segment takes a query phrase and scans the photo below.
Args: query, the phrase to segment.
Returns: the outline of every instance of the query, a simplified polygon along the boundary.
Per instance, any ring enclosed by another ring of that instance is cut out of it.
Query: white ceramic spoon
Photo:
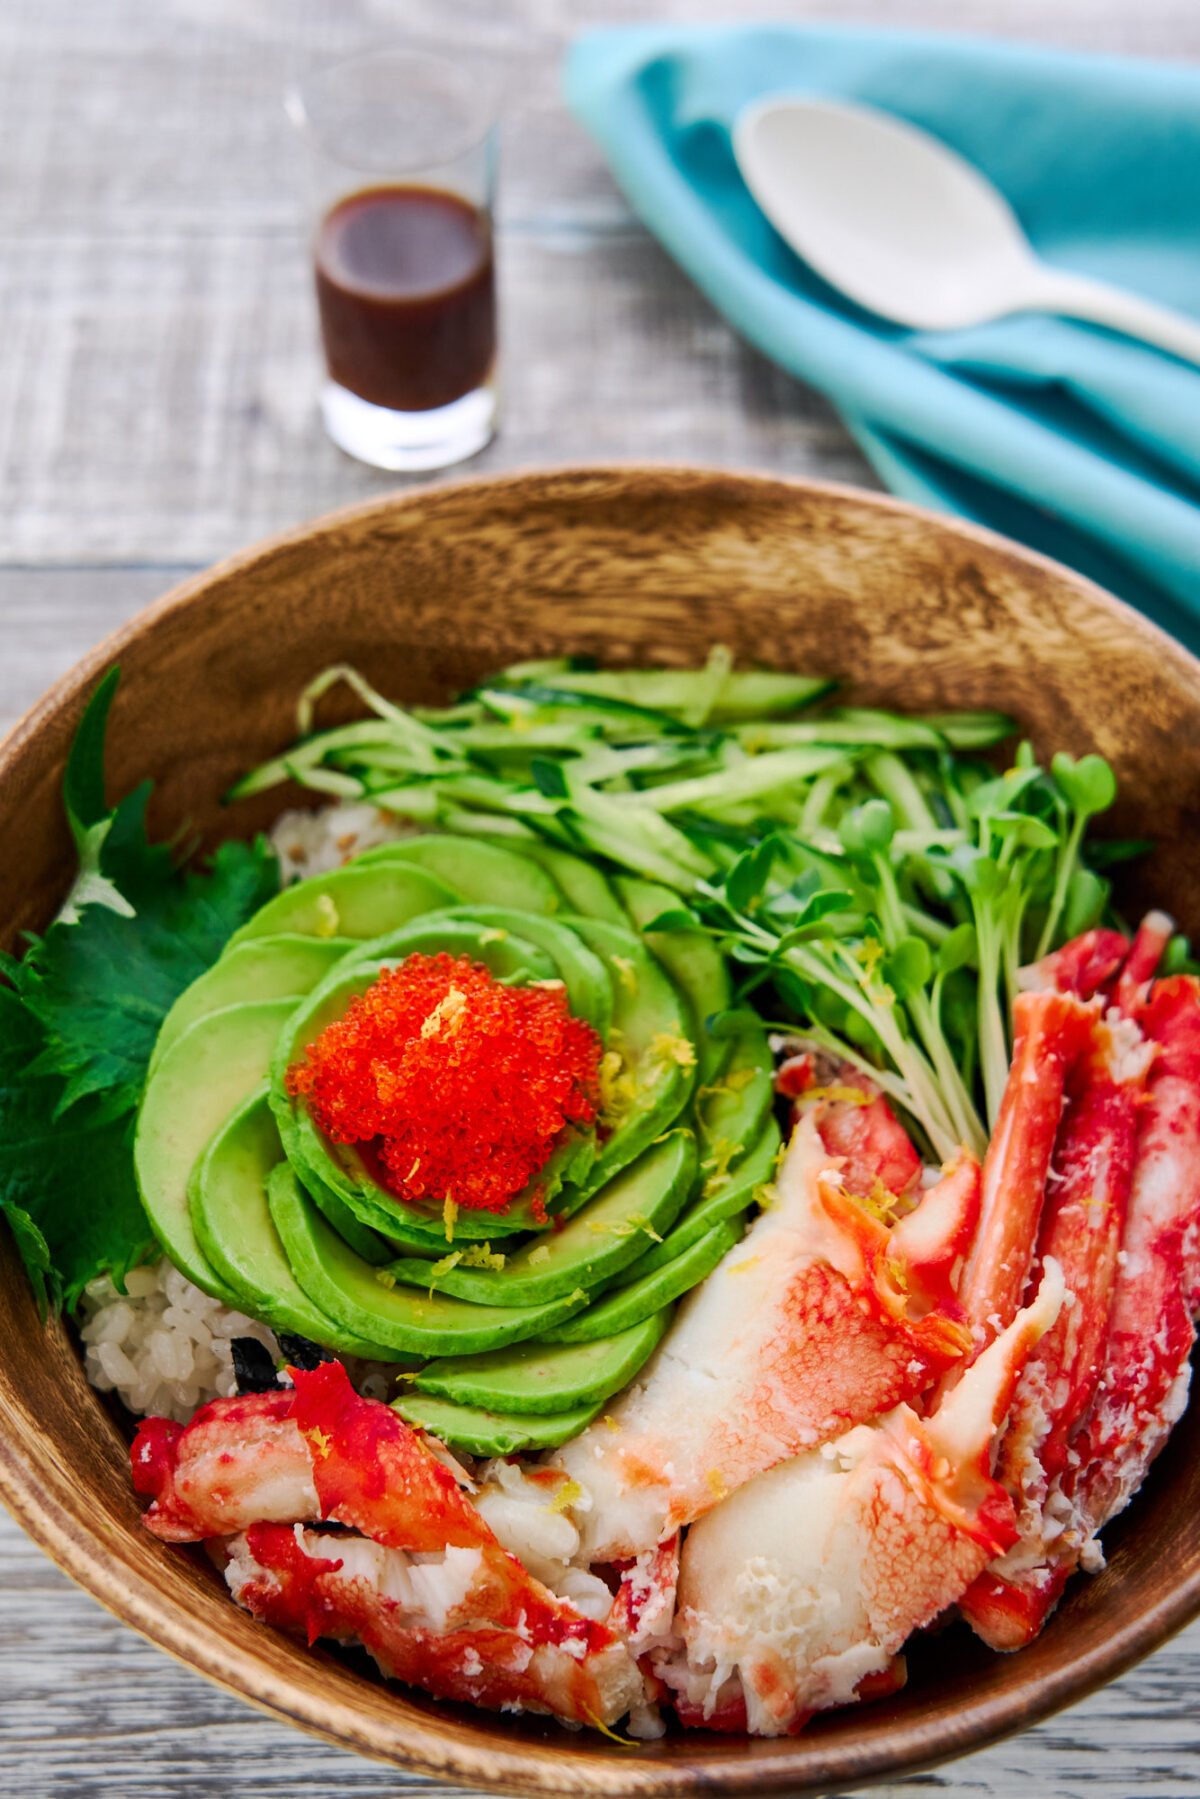
[[[822,99],[774,96],[752,104],[738,117],[732,138],[739,169],[757,203],[787,243],[829,283],[868,310],[911,328],[934,330],[962,328],[1023,310],[1058,313],[1099,323],[1200,365],[1200,324],[1105,283],[1051,267],[1038,259],[1009,204],[981,172],[929,133],[875,109]]]

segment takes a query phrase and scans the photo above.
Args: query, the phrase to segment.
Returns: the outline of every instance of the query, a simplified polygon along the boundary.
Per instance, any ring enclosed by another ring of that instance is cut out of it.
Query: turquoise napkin
[[[970,330],[921,334],[884,324],[837,295],[787,248],[755,205],[735,166],[729,131],[742,107],[767,92],[840,95],[883,108],[932,131],[984,170],[1006,195],[1045,258],[1200,316],[1200,69],[1047,52],[989,41],[863,30],[765,25],[724,28],[643,27],[589,32],[572,47],[565,75],[569,103],[601,144],[631,205],[737,330],[790,371],[830,395],[887,487],[908,498],[990,525],[1070,564],[1111,588],[1200,650],[1200,370],[1101,328],[1048,316],[1024,315]]]

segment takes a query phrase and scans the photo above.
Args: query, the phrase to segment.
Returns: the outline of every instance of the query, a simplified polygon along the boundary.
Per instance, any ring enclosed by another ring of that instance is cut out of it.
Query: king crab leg
[[[798,1124],[776,1181],[774,1202],[701,1287],[686,1299],[667,1337],[643,1374],[608,1411],[554,1458],[591,1499],[579,1525],[589,1560],[607,1562],[650,1550],[764,1469],[917,1395],[970,1347],[947,1276],[971,1237],[978,1195],[978,1165],[965,1153],[911,1215],[891,1226],[842,1186],[838,1164],[822,1143],[820,1101]]]
[[[552,1594],[506,1551],[446,1466],[390,1408],[356,1396],[340,1363],[327,1363],[309,1374],[293,1370],[294,1390],[211,1403],[185,1429],[153,1418],[141,1427],[132,1452],[135,1486],[154,1497],[144,1522],[165,1541],[208,1541],[224,1567],[231,1592],[257,1616],[299,1634],[363,1643],[386,1673],[413,1682],[440,1696],[553,1713],[579,1722],[609,1724],[643,1701],[645,1684],[618,1634]],[[337,1524],[352,1534],[330,1535],[304,1525]]]
[[[1073,995],[1048,991],[1019,994],[1014,1010],[1014,1046],[1012,1063],[995,1128],[984,1160],[979,1226],[961,1278],[959,1298],[979,1347],[985,1346],[1015,1315],[1029,1278],[1068,1073],[1090,1040],[1092,1012]]]
[[[1027,990],[1072,993],[1085,1001],[1098,995],[1115,1005],[1129,1017],[1146,998],[1148,987],[1158,968],[1175,927],[1172,919],[1162,911],[1152,911],[1144,917],[1132,942],[1121,932],[1106,928],[1091,929],[1021,971],[1021,983]]]
[[[676,1627],[682,1646],[650,1657],[684,1722],[765,1735],[790,1734],[803,1726],[812,1712],[891,1690],[904,1678],[897,1654],[912,1631],[931,1622],[1017,1534],[1012,1500],[987,1470],[990,1446],[1030,1351],[1057,1317],[1064,1287],[1055,1263],[1047,1262],[1037,1297],[989,1346],[926,1419],[902,1403],[875,1426],[864,1426],[756,1478],[690,1529],[683,1546]]]
[[[1158,982],[1139,1016],[1143,1031],[1157,1047],[1138,1139],[1138,1152],[1103,1365],[1093,1406],[1073,1446],[1080,1460],[1070,1484],[1075,1501],[1094,1530],[1127,1504],[1186,1402],[1193,1319],[1200,1301],[1200,981],[1178,975]]]
[[[1060,1593],[1072,1563],[1063,1552],[1060,1483],[1068,1462],[1069,1440],[1092,1399],[1100,1374],[1136,1152],[1139,1113],[1151,1053],[1129,1023],[1113,1027],[1095,1018],[1091,1049],[1075,1071],[1054,1150],[1035,1266],[1053,1257],[1063,1270],[1069,1300],[1025,1367],[997,1458],[995,1473],[1015,1499],[1020,1539],[993,1567],[983,1572],[961,1600],[960,1609],[977,1633],[994,1648],[1016,1648],[1034,1635]]]

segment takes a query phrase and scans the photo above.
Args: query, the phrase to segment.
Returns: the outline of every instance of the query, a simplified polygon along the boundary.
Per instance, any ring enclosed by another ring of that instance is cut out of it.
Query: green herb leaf
[[[866,801],[846,814],[838,826],[840,841],[847,852],[855,855],[878,856],[886,854],[895,833],[896,823],[894,814],[888,802],[880,797]]]
[[[700,928],[699,922],[693,913],[682,907],[665,910],[642,927],[644,934],[679,932],[694,932]]]
[[[1063,933],[1068,940],[1097,925],[1104,914],[1110,890],[1109,883],[1082,865],[1073,872],[1068,884],[1062,924]]]
[[[973,924],[965,923],[954,928],[939,946],[936,957],[936,969],[938,973],[947,976],[959,969],[976,964],[978,954],[977,932]]]
[[[900,941],[884,960],[883,967],[884,978],[898,1000],[904,1000],[924,987],[932,975],[932,958],[929,946],[923,938],[908,936]]]
[[[64,804],[73,833],[78,838],[78,833],[107,819],[109,815],[105,794],[104,749],[108,715],[119,680],[119,669],[115,666],[107,671],[89,698],[71,746],[64,775],[63,794]]]
[[[739,857],[726,876],[725,887],[726,900],[733,911],[746,913],[762,895],[779,845],[776,835],[770,835]]]
[[[1152,840],[1142,839],[1128,840],[1102,839],[1089,841],[1086,850],[1087,863],[1096,870],[1101,871],[1139,858],[1150,852],[1154,846]]]
[[[0,988],[0,1203],[41,1303],[75,1305],[84,1286],[99,1274],[110,1273],[117,1280],[153,1252],[154,1240],[136,1190],[132,1152],[133,1117],[113,1117],[104,1102],[89,1099],[73,1109],[68,1120],[59,1119],[61,1080],[31,1071],[43,1044],[37,1024],[12,990]]]
[[[1077,761],[1066,752],[1059,752],[1052,758],[1051,769],[1055,780],[1068,804],[1080,818],[1091,817],[1108,809],[1115,801],[1117,790],[1116,779],[1110,766],[1104,758],[1094,754],[1086,755]]]
[[[220,847],[208,871],[182,874],[144,894],[136,917],[124,917],[107,908],[89,905],[77,923],[55,923],[22,963],[8,970],[27,1009],[42,1027],[45,1038],[32,1070],[35,1075],[60,1075],[64,1084],[56,1103],[57,1116],[90,1095],[101,1095],[108,1116],[136,1109],[159,1026],[176,997],[215,961],[230,936],[278,887],[277,865],[264,839],[251,844],[232,842]]]

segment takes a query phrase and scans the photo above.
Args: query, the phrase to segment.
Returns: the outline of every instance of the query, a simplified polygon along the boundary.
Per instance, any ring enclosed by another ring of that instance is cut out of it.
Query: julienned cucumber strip
[[[667,670],[587,671],[553,676],[553,687],[594,699],[606,699],[690,719],[698,703],[705,707],[702,723],[723,722],[800,710],[829,693],[837,685],[833,680],[767,671],[725,672],[715,684],[708,668],[696,670]]]
[[[756,799],[776,791],[794,790],[800,782],[809,780],[847,762],[847,750],[818,744],[777,750],[728,762],[718,770],[691,778],[642,788],[629,798],[629,804],[663,813],[687,809],[720,808]]]

